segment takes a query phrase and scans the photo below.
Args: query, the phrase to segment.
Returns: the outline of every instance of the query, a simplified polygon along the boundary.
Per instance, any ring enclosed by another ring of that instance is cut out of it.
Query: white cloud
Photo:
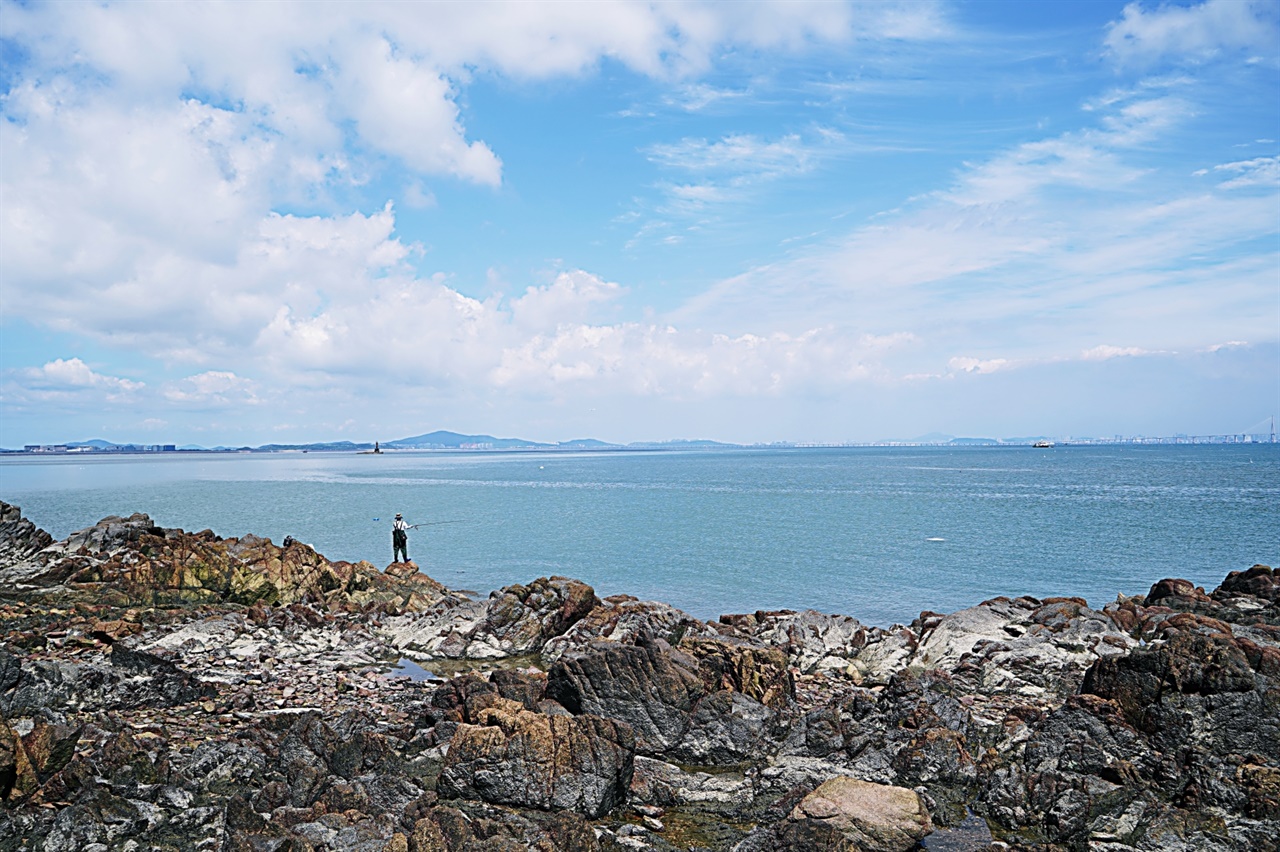
[[[703,139],[685,139],[678,143],[653,145],[649,150],[650,159],[661,165],[690,171],[728,173],[762,179],[802,173],[812,168],[815,158],[814,149],[803,142],[798,134],[790,134],[773,141],[767,141],[750,134],[730,135],[714,142]]]
[[[48,391],[66,391],[90,388],[99,388],[127,392],[140,390],[145,384],[117,377],[100,374],[95,372],[79,358],[55,359],[38,368],[29,368],[19,371],[19,375],[27,386],[34,389]]]
[[[1232,189],[1248,187],[1273,187],[1280,186],[1280,157],[1274,156],[1222,164],[1214,166],[1214,170],[1234,173],[1238,176],[1223,182],[1219,185],[1225,189]]]
[[[1008,359],[999,358],[987,359],[982,359],[971,357],[957,356],[949,359],[948,364],[949,369],[956,372],[986,374],[1008,369],[1016,365]]]
[[[653,324],[625,323],[612,326],[567,326],[553,334],[539,335],[517,347],[506,350],[491,378],[497,386],[519,386],[552,393],[557,386],[573,383],[598,393],[620,391],[645,396],[698,397],[736,395],[776,394],[793,390],[797,385],[834,388],[849,382],[874,378],[879,373],[875,355],[885,347],[903,339],[852,338],[833,328],[812,329],[797,335],[783,333],[730,335],[691,331]]]
[[[1095,359],[1127,354],[1186,351],[1237,333],[1274,339],[1276,254],[1263,252],[1239,257],[1229,248],[1276,233],[1274,160],[1266,157],[1224,165],[1219,172],[1238,175],[1207,192],[1178,173],[1151,168],[1144,149],[1154,143],[1167,146],[1199,110],[1181,96],[1149,94],[1165,87],[1139,87],[1088,105],[1094,126],[1018,145],[961,169],[950,188],[918,198],[835,239],[805,246],[790,257],[725,280],[691,299],[672,317],[684,326],[745,330],[766,316],[775,328],[800,330],[818,316],[860,334],[902,329],[915,335],[919,344],[884,357],[883,366],[901,376],[938,376],[950,371],[985,373],[1078,358],[1082,350]],[[1108,338],[1132,341],[1125,349],[1097,343]],[[1228,191],[1246,185],[1269,191],[1242,193]],[[999,353],[979,358],[968,353],[977,349]]]
[[[1105,44],[1109,53],[1120,63],[1147,64],[1162,60],[1201,62],[1220,57],[1225,53],[1257,52],[1274,57],[1280,47],[1280,31],[1276,4],[1267,0],[1208,0],[1204,3],[1187,6],[1164,4],[1149,10],[1136,1],[1125,7],[1122,18],[1109,26]]]
[[[12,411],[65,406],[106,406],[135,403],[146,389],[145,383],[97,372],[79,358],[55,359],[41,366],[6,370],[0,380],[0,403]]]
[[[1132,357],[1153,354],[1149,351],[1138,347],[1120,347],[1104,344],[1082,351],[1080,358],[1087,361],[1103,361],[1118,357]]]
[[[168,402],[190,408],[220,408],[259,404],[262,400],[258,396],[256,383],[228,371],[207,371],[168,384],[162,391],[162,395]]]

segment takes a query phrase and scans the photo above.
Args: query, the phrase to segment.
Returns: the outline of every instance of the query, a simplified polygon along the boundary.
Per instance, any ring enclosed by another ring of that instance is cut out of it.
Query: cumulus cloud
[[[135,403],[146,390],[145,383],[97,372],[79,358],[52,359],[41,366],[6,370],[0,378],[0,402],[14,412],[33,407],[43,408],[67,405],[113,405]]]
[[[145,384],[117,377],[100,374],[95,372],[79,358],[55,359],[38,368],[27,368],[17,372],[27,386],[33,389],[45,391],[66,391],[89,388],[100,388],[116,391],[128,392],[141,389]]]

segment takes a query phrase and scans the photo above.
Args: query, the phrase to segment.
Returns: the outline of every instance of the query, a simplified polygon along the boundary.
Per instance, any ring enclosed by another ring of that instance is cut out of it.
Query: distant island
[[[255,446],[213,446],[162,444],[117,443],[100,439],[54,444],[29,444],[20,449],[0,449],[0,454],[100,454],[334,452],[409,451],[547,451],[708,450],[841,448],[864,447],[987,447],[1018,446],[1048,448],[1063,446],[1134,444],[1243,444],[1276,443],[1276,434],[1247,434],[1089,437],[1061,438],[1042,435],[1004,438],[962,437],[933,433],[912,439],[886,439],[868,442],[815,442],[787,441],[747,444],[701,439],[680,439],[619,444],[591,438],[582,438],[558,442],[542,442],[519,438],[501,438],[486,434],[474,435],[439,430],[396,440],[363,442],[341,441],[302,443],[274,443]]]

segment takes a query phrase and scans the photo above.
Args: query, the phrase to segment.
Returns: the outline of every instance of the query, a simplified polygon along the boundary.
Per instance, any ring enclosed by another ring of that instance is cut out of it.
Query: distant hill
[[[128,445],[114,443],[101,439],[92,439],[87,441],[67,443],[65,446],[74,448],[77,447],[91,447],[97,449],[110,449]]]
[[[389,449],[478,449],[553,448],[559,445],[514,438],[498,438],[488,435],[466,435],[443,430],[382,443],[381,447]]]
[[[618,448],[620,445],[605,442],[595,439],[577,439],[564,442],[559,442],[556,446],[563,449],[601,449]]]

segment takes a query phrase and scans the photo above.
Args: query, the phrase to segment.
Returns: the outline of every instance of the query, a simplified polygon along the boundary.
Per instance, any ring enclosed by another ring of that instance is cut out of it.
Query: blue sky
[[[541,439],[862,441],[927,434],[1091,436],[1262,431],[1280,397],[1280,2],[1209,0],[1203,3],[841,2],[725,3],[0,3],[0,446],[85,439],[212,444],[391,439],[439,428]]]

